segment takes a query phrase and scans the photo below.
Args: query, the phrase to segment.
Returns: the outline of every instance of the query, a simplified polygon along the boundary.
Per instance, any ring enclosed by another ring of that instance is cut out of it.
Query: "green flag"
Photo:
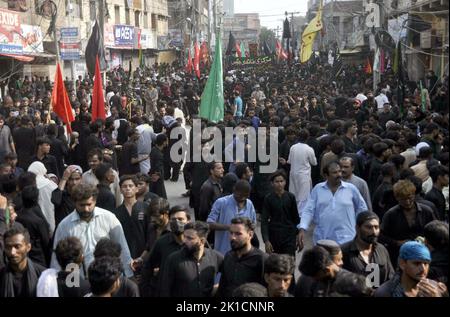
[[[244,42],[241,41],[240,45],[241,51],[242,60],[244,60],[246,57],[246,53],[245,46]]]
[[[217,122],[223,120],[224,114],[223,78],[222,57],[222,48],[220,36],[220,31],[216,36],[215,56],[206,85],[201,97],[200,112],[200,117],[207,119],[213,122]]]
[[[421,109],[424,113],[426,110],[426,93],[424,89],[423,88],[422,82],[420,79],[420,88],[421,104]]]

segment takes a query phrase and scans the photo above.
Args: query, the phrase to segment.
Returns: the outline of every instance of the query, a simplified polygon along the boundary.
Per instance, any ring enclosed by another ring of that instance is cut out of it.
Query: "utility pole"
[[[105,17],[104,8],[104,1],[106,0],[100,0],[99,3],[99,25],[101,37],[104,45],[104,15]],[[107,86],[106,85],[106,72],[104,72],[102,73],[102,77],[103,87]],[[101,46],[104,47],[103,45]],[[130,71],[131,73],[131,68]]]
[[[211,49],[212,43],[212,36],[214,33],[214,37],[217,31],[217,25],[218,27],[217,20],[217,0],[213,0],[213,29],[211,33],[211,37],[209,39],[210,42],[209,45]]]

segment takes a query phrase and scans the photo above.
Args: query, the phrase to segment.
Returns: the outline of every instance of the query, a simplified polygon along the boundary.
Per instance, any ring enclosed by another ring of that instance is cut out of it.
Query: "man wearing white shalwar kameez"
[[[297,143],[290,148],[288,162],[290,165],[290,174],[289,191],[295,195],[298,207],[299,214],[300,214],[308,199],[312,189],[311,166],[316,166],[317,162],[314,151],[310,146],[304,143]]]

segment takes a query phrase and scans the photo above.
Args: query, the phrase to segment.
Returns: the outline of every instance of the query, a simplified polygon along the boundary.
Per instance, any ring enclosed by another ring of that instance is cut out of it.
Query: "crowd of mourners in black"
[[[52,84],[48,78],[16,78],[2,84],[0,117],[0,297],[126,297],[320,297],[341,296],[432,297],[448,296],[448,225],[449,147],[448,76],[439,78],[431,71],[427,72],[422,92],[417,82],[404,80],[404,90],[398,88],[398,76],[388,67],[376,90],[372,90],[372,75],[366,73],[361,65],[343,65],[341,71],[317,61],[306,65],[274,62],[265,64],[228,67],[224,75],[224,120],[215,124],[199,117],[200,97],[207,80],[206,70],[199,80],[176,63],[159,65],[127,72],[121,66],[107,72],[105,119],[91,120],[92,79],[88,76],[65,82],[75,117],[69,133],[50,107]],[[237,146],[237,134],[262,127],[278,129],[278,135],[268,134],[266,150],[270,151],[270,139],[276,138],[278,149],[277,171],[271,174],[259,171],[268,162],[250,161],[247,143],[244,156],[226,160]],[[193,162],[192,153],[210,147],[212,139],[194,135],[192,126],[195,119],[201,120],[201,126],[225,131],[226,126],[235,128],[236,137],[231,144],[223,144],[221,160]],[[189,206],[175,205],[167,197],[165,182],[178,182],[183,175]],[[170,155],[171,146],[186,139],[185,162],[176,162]],[[170,132],[178,127],[186,135],[171,140]],[[201,137],[197,149],[192,141]]]

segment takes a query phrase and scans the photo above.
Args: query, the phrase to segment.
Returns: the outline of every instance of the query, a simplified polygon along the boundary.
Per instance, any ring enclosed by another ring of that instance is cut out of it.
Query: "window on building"
[[[152,14],[151,17],[151,28],[154,30],[158,29],[157,28],[157,16],[156,14]]]
[[[89,3],[90,20],[92,21],[96,20],[96,2],[91,0]]]
[[[140,27],[140,13],[142,13],[138,10],[137,9],[134,13],[135,17],[135,27]]]
[[[116,5],[114,6],[115,18],[115,24],[120,24],[120,6]]]
[[[130,9],[128,8],[126,8],[125,11],[126,25],[130,25]]]
[[[144,28],[148,28],[148,13],[146,12],[144,12],[143,19],[143,26]]]

